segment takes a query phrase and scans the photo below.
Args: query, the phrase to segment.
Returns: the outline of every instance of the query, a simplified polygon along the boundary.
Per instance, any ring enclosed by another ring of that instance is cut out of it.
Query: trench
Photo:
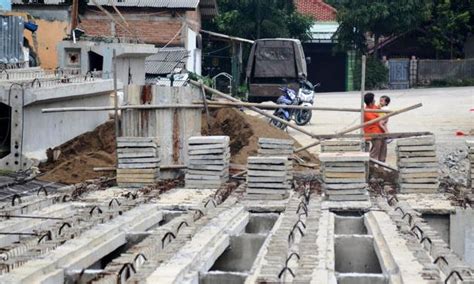
[[[334,252],[335,268],[337,283],[342,284],[356,284],[360,283],[369,284],[377,284],[388,283],[388,278],[384,274],[381,267],[380,262],[375,249],[375,245],[373,236],[369,234],[365,224],[363,213],[351,212],[335,215],[334,226]]]
[[[249,274],[258,255],[263,245],[279,216],[279,214],[273,213],[252,213],[246,226],[242,233],[236,236],[231,236],[229,245],[217,259],[208,271],[200,274],[199,281],[200,284],[219,284],[223,283],[230,284],[239,284],[244,283]]]

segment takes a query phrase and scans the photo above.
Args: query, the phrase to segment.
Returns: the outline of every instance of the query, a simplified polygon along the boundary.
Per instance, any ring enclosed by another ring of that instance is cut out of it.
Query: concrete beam
[[[241,205],[227,210],[211,220],[199,231],[192,238],[175,256],[159,267],[146,279],[146,283],[185,283],[189,282],[193,283],[197,283],[199,272],[206,272],[213,264],[226,248],[229,244],[229,236],[239,234],[248,222],[249,214]]]
[[[78,237],[69,241],[50,252],[38,258],[27,262],[22,266],[5,275],[0,276],[0,283],[62,283],[64,278],[64,270],[87,268],[99,260],[119,247],[126,243],[126,237],[127,233],[135,231],[144,231],[161,221],[162,215],[157,206],[151,205],[142,205],[129,211],[107,223],[100,224],[87,231]]]

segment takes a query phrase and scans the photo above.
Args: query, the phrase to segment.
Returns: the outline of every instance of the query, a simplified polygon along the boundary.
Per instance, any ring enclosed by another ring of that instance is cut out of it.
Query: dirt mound
[[[45,174],[38,178],[42,180],[58,182],[68,184],[78,183],[88,179],[97,178],[105,174],[102,172],[94,172],[93,167],[105,167],[114,166],[115,162],[115,145],[114,122],[108,121],[90,132],[85,133],[72,139],[57,147],[47,150],[47,161],[40,164],[40,171]]]
[[[47,161],[40,165],[40,171],[45,174],[38,178],[45,181],[60,182],[66,184],[78,183],[88,179],[104,176],[104,172],[94,172],[93,167],[110,167],[115,165],[115,144],[114,121],[108,121],[90,132],[85,133],[53,149],[47,149]],[[226,135],[231,138],[230,145],[232,156],[231,163],[246,165],[248,155],[257,155],[258,137],[292,139],[287,133],[271,126],[264,120],[248,115],[235,109],[222,109],[211,112],[210,128],[208,132],[206,118],[203,114],[202,129],[202,135]],[[298,155],[309,163],[318,163],[315,157],[304,150]],[[111,176],[115,173],[111,172],[107,175]]]
[[[269,138],[290,139],[295,140],[287,133],[274,127],[270,126],[268,122],[257,117],[248,115],[236,109],[227,108],[211,111],[210,124],[210,128],[208,132],[207,127],[207,122],[206,115],[203,113],[202,122],[202,135],[226,135],[230,137],[231,159],[231,163],[241,164],[245,165],[247,161],[247,156],[257,155],[258,145],[258,139],[261,137]],[[318,163],[316,158],[307,151],[303,151],[297,154],[307,162],[314,163]],[[295,142],[296,147],[302,146]]]

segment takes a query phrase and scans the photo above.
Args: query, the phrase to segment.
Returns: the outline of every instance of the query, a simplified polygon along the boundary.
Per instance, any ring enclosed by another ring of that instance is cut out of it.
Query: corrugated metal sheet
[[[197,9],[199,2],[199,0],[120,0],[96,0],[97,3],[104,6],[110,6],[113,4],[118,7],[143,7],[164,8],[172,8],[193,9]],[[94,6],[96,5],[91,1],[87,5]]]
[[[0,16],[0,63],[19,63],[25,61],[23,50],[23,37],[24,23],[22,18],[17,16]]]
[[[205,18],[210,18],[217,15],[218,13],[218,9],[216,0],[200,0],[199,6],[200,6],[201,15]]]
[[[172,73],[176,68],[184,68],[186,59],[188,55],[188,51],[184,48],[164,48],[157,53],[148,57],[145,62],[145,72],[148,74],[163,75]]]
[[[65,4],[66,1],[64,0],[45,0],[41,1],[44,3],[40,3],[40,1],[36,0],[27,0],[29,1],[21,0],[12,0],[12,4],[17,4],[21,5],[26,4],[33,4],[42,5],[40,4],[52,5]]]

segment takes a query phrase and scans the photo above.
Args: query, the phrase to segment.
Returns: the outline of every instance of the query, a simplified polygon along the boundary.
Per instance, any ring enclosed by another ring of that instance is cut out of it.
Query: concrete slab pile
[[[284,139],[261,138],[259,138],[258,142],[259,146],[258,153],[259,156],[289,156],[293,155],[294,151],[294,140]]]
[[[291,166],[291,161],[288,160],[288,157],[282,156],[275,156],[271,157],[249,157],[247,161],[247,184],[246,199],[263,199],[267,200],[284,199],[289,196],[289,190],[291,190],[292,176],[289,170]]]
[[[325,140],[321,141],[321,153],[334,152],[357,152],[362,151],[361,140],[359,139],[328,139],[330,140]]]
[[[185,176],[185,184],[187,188],[218,188],[229,179],[230,151],[229,144],[230,140],[228,136],[195,136],[188,139],[188,169]]]
[[[400,193],[434,193],[438,191],[439,185],[439,168],[434,136],[420,136],[422,137],[410,138],[406,138],[397,140],[396,150],[397,156],[397,162],[399,170],[399,177]]]
[[[117,153],[118,159],[117,178],[117,182],[120,187],[142,187],[145,185],[150,185],[156,183],[159,178],[160,170],[159,146],[155,138],[149,137],[117,137]]]
[[[341,153],[338,152],[334,153],[321,153],[319,157],[321,162],[321,169],[323,177],[323,187],[327,196],[330,201],[361,201],[369,199],[367,177],[367,165],[370,158],[368,153],[354,152],[349,152]]]
[[[473,192],[474,190],[474,140],[466,141],[466,142],[468,150],[469,166],[468,175],[468,186],[470,183],[470,187]]]

